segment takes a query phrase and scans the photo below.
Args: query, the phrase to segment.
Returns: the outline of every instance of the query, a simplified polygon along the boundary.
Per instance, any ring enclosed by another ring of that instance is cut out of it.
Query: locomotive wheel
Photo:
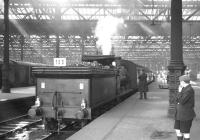
[[[58,121],[52,118],[45,118],[45,129],[48,131],[57,131],[58,129]]]

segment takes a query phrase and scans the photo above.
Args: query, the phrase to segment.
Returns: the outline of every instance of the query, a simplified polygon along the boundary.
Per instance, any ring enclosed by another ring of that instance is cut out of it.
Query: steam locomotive
[[[101,106],[114,100],[117,100],[130,93],[137,90],[137,78],[140,71],[144,70],[151,75],[151,71],[130,61],[124,60],[119,57],[116,57],[112,55],[106,55],[102,56],[83,56],[81,64],[74,65],[62,67],[49,66],[45,67],[33,67],[32,72],[37,79],[36,92],[36,104],[29,111],[29,115],[33,117],[36,115],[41,115],[44,120],[45,128],[49,130],[55,129],[59,129],[59,124],[64,123],[70,120],[80,121],[91,120],[93,115],[94,110]],[[149,83],[153,78],[149,76]]]

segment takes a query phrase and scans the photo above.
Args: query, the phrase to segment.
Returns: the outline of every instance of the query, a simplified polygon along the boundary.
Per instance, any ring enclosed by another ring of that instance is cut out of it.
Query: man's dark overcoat
[[[147,75],[144,73],[142,74],[138,77],[139,81],[139,83],[138,88],[139,92],[147,92],[148,88],[147,83]]]
[[[177,94],[176,99],[176,105],[175,120],[180,120],[182,121],[191,120],[196,116],[195,113],[194,109],[195,101],[194,91],[190,84],[189,85],[183,88],[181,92]]]

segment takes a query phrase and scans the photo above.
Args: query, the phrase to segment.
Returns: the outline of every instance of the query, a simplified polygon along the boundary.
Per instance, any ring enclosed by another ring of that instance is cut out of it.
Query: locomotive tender
[[[112,55],[103,56],[83,56],[82,61],[83,61],[82,65],[59,67],[52,66],[42,67],[33,67],[33,73],[37,79],[36,92],[37,99],[36,100],[36,105],[32,107],[29,111],[29,115],[33,117],[39,113],[43,117],[45,124],[46,129],[59,129],[59,124],[71,120],[91,120],[92,118],[93,111],[100,106],[109,102],[120,99],[121,97],[131,93],[133,91],[137,91],[137,77],[140,70],[145,68],[126,60],[122,60],[120,57],[116,57]],[[116,66],[112,66],[112,62],[116,62]]]

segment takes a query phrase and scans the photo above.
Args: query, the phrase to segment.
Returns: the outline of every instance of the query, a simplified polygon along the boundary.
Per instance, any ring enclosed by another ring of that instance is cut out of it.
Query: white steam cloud
[[[103,55],[110,55],[111,50],[112,46],[111,40],[112,34],[113,36],[116,32],[117,34],[117,29],[118,25],[122,24],[124,23],[123,19],[119,18],[111,17],[112,16],[108,16],[98,21],[97,24],[95,31],[95,35],[98,39],[97,43],[97,47],[100,47],[102,50]]]

